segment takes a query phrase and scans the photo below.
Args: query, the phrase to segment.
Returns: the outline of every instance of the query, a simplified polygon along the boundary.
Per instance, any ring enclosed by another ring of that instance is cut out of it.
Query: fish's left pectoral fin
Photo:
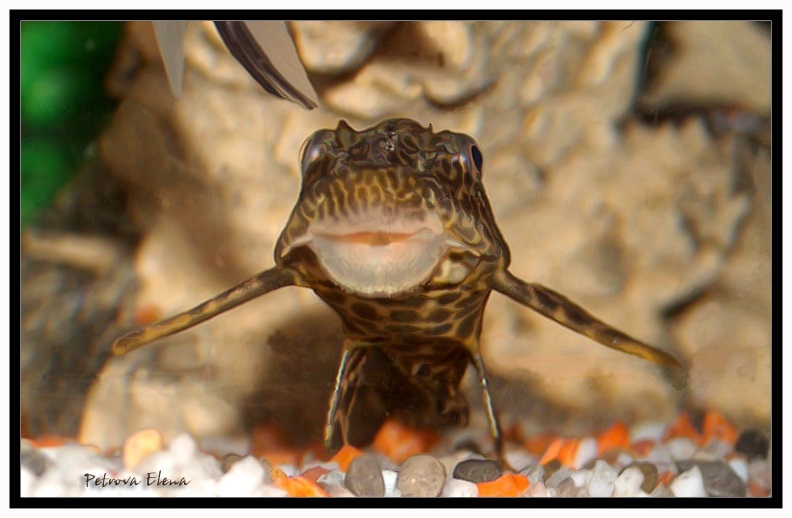
[[[683,367],[678,360],[666,352],[646,344],[603,322],[589,313],[583,308],[566,297],[542,285],[524,282],[507,271],[497,273],[491,278],[490,285],[493,289],[534,310],[554,321],[607,347],[640,357],[665,367],[683,370]]]

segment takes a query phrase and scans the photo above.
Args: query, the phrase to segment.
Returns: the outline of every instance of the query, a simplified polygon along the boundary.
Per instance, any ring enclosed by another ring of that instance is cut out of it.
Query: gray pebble
[[[362,454],[352,460],[347,470],[344,485],[353,493],[358,496],[369,497],[382,497],[385,493],[385,485],[381,469],[381,464],[379,460],[376,456],[369,454]]]
[[[544,467],[540,464],[536,464],[523,469],[520,473],[528,478],[530,486],[533,486],[540,482],[544,483],[545,478],[545,474]]]
[[[405,460],[400,469],[396,484],[398,489],[402,496],[407,497],[436,497],[441,494],[445,480],[446,474],[442,464],[436,459],[429,455],[415,455]]]
[[[554,459],[548,462],[543,465],[544,471],[544,480],[546,481],[558,470],[562,467],[561,463],[558,459]]]
[[[572,478],[568,477],[559,483],[556,487],[559,497],[570,497],[577,496],[577,488]]]
[[[491,460],[470,459],[458,463],[453,472],[453,478],[476,483],[494,481],[503,475],[503,470],[498,462]]]
[[[637,467],[642,473],[644,478],[640,488],[643,491],[647,493],[651,493],[657,485],[658,479],[658,470],[656,465],[650,462],[634,462],[624,468],[626,469],[630,467]]]
[[[763,432],[753,429],[742,431],[738,438],[735,447],[736,451],[745,455],[750,460],[757,458],[766,458],[768,453],[769,445],[769,440]]]
[[[271,474],[271,470],[272,466],[266,458],[259,456],[257,459],[259,463],[260,463],[264,470],[264,477],[263,479],[265,483],[272,483],[273,481]]]
[[[545,481],[546,487],[551,488],[558,488],[563,481],[571,477],[571,472],[567,467],[563,466],[557,470],[549,477]]]
[[[678,463],[680,471],[686,471],[690,469],[694,466],[698,466],[702,476],[704,487],[708,495],[712,497],[742,497],[746,496],[747,488],[744,482],[725,461],[680,461]]]
[[[20,464],[28,469],[37,477],[41,476],[46,469],[48,461],[47,457],[37,449],[33,448],[23,448],[20,454]]]
[[[227,473],[231,468],[232,466],[243,458],[242,456],[232,453],[231,453],[224,456],[221,461],[221,466],[223,473]]]

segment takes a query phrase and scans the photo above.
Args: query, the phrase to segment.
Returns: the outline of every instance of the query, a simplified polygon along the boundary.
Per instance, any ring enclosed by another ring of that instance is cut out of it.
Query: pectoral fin
[[[527,283],[505,271],[492,276],[490,284],[493,289],[538,312],[556,322],[576,332],[586,336],[610,348],[634,355],[667,367],[678,368],[683,367],[674,357],[665,352],[641,342],[599,320],[584,309],[564,296],[542,285]]]
[[[187,311],[161,321],[136,329],[125,334],[114,341],[112,348],[113,354],[120,355],[139,348],[159,339],[182,331],[197,325],[254,298],[259,297],[277,289],[295,284],[297,279],[296,273],[292,270],[280,267],[276,267],[258,274],[235,287]]]

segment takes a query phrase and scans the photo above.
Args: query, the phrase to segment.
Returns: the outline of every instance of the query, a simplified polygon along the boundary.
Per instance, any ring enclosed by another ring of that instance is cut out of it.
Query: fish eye
[[[332,135],[325,131],[321,131],[313,134],[302,145],[300,155],[301,172],[303,176],[307,173],[309,167],[326,154],[329,147],[328,139],[332,139]]]

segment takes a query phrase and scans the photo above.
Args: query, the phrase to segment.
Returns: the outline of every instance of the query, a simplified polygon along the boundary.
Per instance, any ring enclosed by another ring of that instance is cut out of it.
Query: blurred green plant
[[[20,68],[22,144],[21,149],[21,224],[26,225],[42,207],[48,206],[59,191],[76,172],[83,159],[86,147],[96,138],[112,112],[115,104],[105,95],[104,78],[112,62],[123,22],[62,22],[24,21],[21,26],[21,53]]]

